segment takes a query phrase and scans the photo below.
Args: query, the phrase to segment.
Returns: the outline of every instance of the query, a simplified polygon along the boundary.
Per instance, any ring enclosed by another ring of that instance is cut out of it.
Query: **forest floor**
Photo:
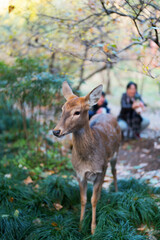
[[[137,140],[124,141],[121,145],[118,157],[117,168],[117,175],[118,179],[125,179],[133,177],[137,179],[142,179],[153,186],[160,187],[160,135],[153,138],[152,138],[154,134],[154,131],[150,129],[148,129],[144,135],[144,137]],[[108,187],[112,181],[112,176],[110,166],[106,174],[105,179],[104,187]],[[158,133],[156,132],[155,132],[156,135]]]

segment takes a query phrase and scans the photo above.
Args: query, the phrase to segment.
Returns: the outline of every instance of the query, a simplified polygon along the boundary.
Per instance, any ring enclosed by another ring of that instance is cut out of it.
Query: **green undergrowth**
[[[72,178],[64,178],[55,174],[44,179],[40,179],[29,184],[24,184],[23,180],[28,176],[29,172],[12,166],[7,166],[1,171],[0,180],[0,239],[6,240],[10,240],[14,239],[18,240],[25,239],[29,240],[52,239],[85,239],[128,240],[142,240],[148,239],[148,232],[136,230],[145,224],[148,228],[153,230],[158,240],[160,238],[160,211],[158,204],[160,200],[158,195],[154,194],[155,189],[150,187],[143,182],[134,179],[118,181],[119,192],[115,193],[111,184],[109,191],[103,190],[97,208],[97,227],[94,235],[90,236],[91,212],[90,198],[92,193],[92,186],[88,186],[88,199],[85,218],[80,231],[79,226],[80,205],[79,188],[77,182]]]
[[[0,108],[1,117],[0,122],[0,162],[3,167],[6,167],[12,165],[18,168],[24,169],[22,168],[28,169],[33,180],[36,180],[47,171],[51,171],[55,173],[62,172],[62,173],[67,170],[71,171],[72,168],[67,156],[63,156],[60,143],[51,141],[47,136],[48,132],[51,128],[45,124],[41,125],[38,122],[27,119],[27,126],[28,138],[25,137],[22,125],[22,117],[19,111],[8,105]]]
[[[95,234],[91,237],[91,205],[90,201],[92,193],[92,186],[88,185],[88,201],[86,207],[86,213],[81,228],[79,228],[80,206],[80,198],[79,187],[73,175],[73,171],[69,159],[63,156],[61,149],[61,144],[52,141],[46,137],[49,129],[46,125],[41,125],[37,122],[27,118],[26,124],[27,136],[25,136],[23,126],[23,120],[21,114],[10,105],[1,105],[0,106],[1,119],[0,122],[0,240],[88,240],[90,239],[95,240],[100,239],[105,240],[148,240],[151,233],[156,239],[160,239],[160,188],[152,188],[145,183],[134,179],[117,181],[119,190],[116,194],[112,183],[108,190],[103,190],[97,206],[97,225]]]

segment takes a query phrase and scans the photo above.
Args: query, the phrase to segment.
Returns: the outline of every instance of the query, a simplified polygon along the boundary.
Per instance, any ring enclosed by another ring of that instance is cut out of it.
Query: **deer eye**
[[[77,111],[73,114],[76,115],[80,115],[80,111]]]

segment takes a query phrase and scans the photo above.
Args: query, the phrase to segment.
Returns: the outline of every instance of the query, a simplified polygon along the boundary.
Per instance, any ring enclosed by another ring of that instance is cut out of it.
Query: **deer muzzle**
[[[61,130],[53,130],[53,135],[57,136],[55,137],[60,137]]]

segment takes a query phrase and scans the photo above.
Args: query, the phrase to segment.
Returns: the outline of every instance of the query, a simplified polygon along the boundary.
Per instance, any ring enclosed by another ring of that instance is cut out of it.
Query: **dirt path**
[[[132,177],[139,179],[143,179],[148,183],[154,186],[159,187],[160,187],[160,134],[159,137],[153,138],[155,139],[149,138],[142,138],[138,140],[134,140],[127,142],[123,142],[120,149],[118,158],[117,169],[117,173],[118,179],[124,179]],[[104,187],[108,187],[112,181],[112,176],[110,166],[106,173]],[[153,131],[152,134],[153,136]]]

